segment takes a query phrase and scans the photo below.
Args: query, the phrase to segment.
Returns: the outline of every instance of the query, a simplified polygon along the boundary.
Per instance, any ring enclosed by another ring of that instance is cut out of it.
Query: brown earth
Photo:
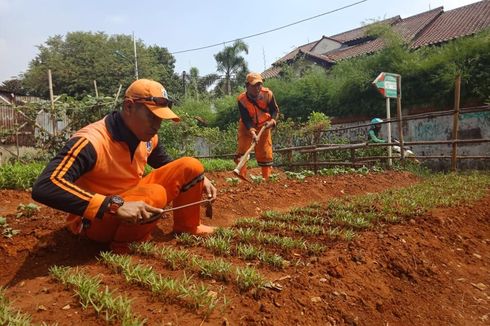
[[[421,217],[395,225],[379,224],[369,231],[363,232],[352,242],[332,241],[327,244],[329,249],[319,257],[302,257],[300,253],[291,253],[299,263],[278,272],[263,266],[256,266],[262,274],[282,285],[282,291],[267,290],[258,300],[249,293],[241,293],[230,284],[203,280],[209,287],[223,290],[230,303],[222,312],[219,308],[204,322],[199,315],[173,303],[165,303],[142,288],[126,283],[123,277],[97,262],[97,254],[106,247],[74,236],[64,230],[64,214],[43,206],[41,212],[30,218],[16,217],[16,206],[32,202],[29,192],[0,190],[0,216],[7,217],[9,226],[22,232],[9,239],[0,237],[0,285],[7,288],[6,293],[13,307],[31,315],[35,323],[57,323],[61,325],[104,325],[103,317],[97,317],[92,309],[83,310],[71,291],[51,279],[47,269],[53,265],[78,266],[90,274],[99,274],[103,285],[134,298],[132,306],[134,313],[147,319],[149,325],[405,325],[488,325],[490,321],[490,275],[489,271],[490,255],[490,192],[477,203],[450,208],[436,209]],[[405,187],[419,181],[417,177],[405,172],[387,172],[375,174],[307,178],[305,182],[287,180],[283,173],[277,183],[254,185],[243,183],[233,187],[224,180],[231,174],[222,172],[207,175],[217,184],[219,197],[213,206],[213,219],[203,219],[210,225],[231,226],[236,218],[248,216],[255,217],[265,210],[287,210],[314,202],[325,203],[333,197],[382,191],[389,188]],[[159,227],[154,233],[154,241],[159,245],[178,246],[170,233],[172,220],[168,218],[159,222]],[[152,265],[156,271],[167,276],[182,277],[182,271],[168,271],[161,262],[133,254],[135,261]],[[191,248],[193,252],[211,256],[201,249]],[[244,264],[237,259],[232,258],[233,263]]]

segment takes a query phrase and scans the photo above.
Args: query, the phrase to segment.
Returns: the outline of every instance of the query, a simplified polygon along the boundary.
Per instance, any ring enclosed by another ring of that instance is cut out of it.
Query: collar
[[[131,159],[132,159],[137,148],[140,143],[140,141],[125,124],[121,114],[119,111],[114,111],[107,115],[105,120],[105,124],[112,138],[117,141],[124,142],[128,145],[130,152]]]

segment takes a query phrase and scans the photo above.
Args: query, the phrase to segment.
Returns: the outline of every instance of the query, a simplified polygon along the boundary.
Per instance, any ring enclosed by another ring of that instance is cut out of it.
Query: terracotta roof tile
[[[448,11],[443,13],[418,37],[416,41],[412,43],[411,48],[416,48],[427,45],[435,44],[451,40],[459,37],[466,36],[476,33],[490,27],[490,0],[485,0]]]
[[[273,66],[261,73],[261,76],[265,79],[276,77],[277,77],[282,70],[281,66],[279,65],[277,66]]]
[[[410,43],[422,31],[433,21],[440,15],[443,13],[443,7],[438,7],[438,8],[428,11],[412,16],[406,18],[402,20],[394,26],[394,30],[400,34],[405,42]]]
[[[308,56],[319,59],[328,63],[334,63],[336,62],[329,57],[329,56],[322,54],[316,54],[312,52],[300,50],[299,53],[303,53]]]
[[[419,14],[402,19],[398,16],[385,19],[381,23],[390,24],[412,48],[417,48],[422,46],[444,42],[456,38],[473,34],[490,27],[490,0],[485,0],[444,12],[442,6]],[[282,69],[279,67],[273,67],[290,60],[294,60],[301,53],[329,64],[339,61],[378,51],[385,47],[382,39],[368,40],[359,44],[348,46],[349,42],[364,38],[368,25],[327,37],[345,44],[341,48],[320,54],[315,54],[311,52],[319,42],[325,38],[300,46],[275,62],[272,67],[263,72],[270,77],[265,78],[277,76]]]
[[[358,56],[375,52],[383,48],[384,44],[381,39],[375,39],[362,44],[344,48],[341,48],[337,50],[329,52],[323,55],[327,55],[331,60],[335,61],[339,61],[350,58],[356,57]]]
[[[339,41],[343,43],[351,41],[365,37],[365,32],[368,26],[372,25],[373,24],[370,24],[354,29],[341,33],[331,36],[329,37],[335,40]],[[388,24],[392,25],[394,24],[401,19],[399,15],[398,16],[392,17],[376,23]]]
[[[299,50],[303,50],[308,51],[312,49],[319,41],[320,40],[316,40],[316,41],[303,45],[295,49],[286,55],[275,62],[275,64],[277,63],[281,63],[289,60],[295,58],[299,51]]]

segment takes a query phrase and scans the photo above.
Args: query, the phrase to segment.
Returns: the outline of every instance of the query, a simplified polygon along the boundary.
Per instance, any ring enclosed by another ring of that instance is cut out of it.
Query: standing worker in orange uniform
[[[174,160],[168,156],[158,138],[157,132],[163,120],[180,121],[179,117],[171,110],[172,104],[163,86],[156,81],[141,79],[132,83],[126,91],[121,111],[114,111],[100,120],[77,131],[39,176],[31,191],[33,199],[54,208],[68,212],[68,227],[74,234],[81,234],[95,241],[109,243],[112,250],[116,252],[124,252],[128,250],[129,243],[146,241],[151,238],[151,233],[156,227],[157,221],[143,223],[154,214],[159,214],[168,203],[173,202],[174,207],[200,201],[203,191],[211,201],[216,198],[216,189],[204,175],[204,168],[196,158],[186,157]],[[198,235],[206,235],[213,232],[215,228],[200,224],[200,205],[194,205],[182,209],[174,210],[174,232],[186,232]],[[155,169],[144,177],[146,163]]]
[[[258,165],[261,166],[263,179],[269,180],[272,170],[273,158],[272,145],[271,128],[275,127],[277,119],[279,113],[279,109],[272,91],[267,88],[263,87],[263,80],[260,74],[251,72],[246,76],[246,91],[240,94],[237,99],[240,116],[238,131],[238,147],[235,159],[237,163],[254,141],[255,144],[255,154]],[[245,178],[247,174],[247,167],[245,164],[240,171],[240,175]],[[262,128],[266,128],[259,140],[257,136]]]

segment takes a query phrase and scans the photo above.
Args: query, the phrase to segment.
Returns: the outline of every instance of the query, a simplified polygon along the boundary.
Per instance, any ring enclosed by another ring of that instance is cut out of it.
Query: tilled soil
[[[259,297],[238,291],[233,284],[221,284],[215,281],[199,280],[225,294],[230,303],[223,310],[218,307],[206,320],[192,311],[175,303],[167,302],[136,285],[126,283],[123,277],[97,261],[98,253],[107,247],[71,235],[64,228],[64,213],[42,206],[41,212],[30,218],[16,217],[16,206],[32,202],[29,192],[0,190],[0,216],[7,217],[9,226],[21,232],[9,239],[0,237],[0,285],[7,288],[6,293],[13,307],[31,315],[34,323],[58,323],[58,325],[105,325],[103,317],[97,316],[92,308],[83,310],[71,291],[53,280],[47,272],[51,265],[77,266],[92,275],[98,275],[103,285],[133,298],[132,308],[134,313],[147,319],[148,325],[406,325],[488,325],[490,321],[490,259],[490,192],[477,203],[450,208],[436,209],[420,217],[397,224],[379,224],[350,242],[339,240],[327,242],[328,250],[319,257],[302,257],[300,253],[292,253],[300,263],[279,271],[263,266],[256,266],[261,273],[282,286],[282,291],[267,290]],[[305,182],[288,180],[281,172],[279,182],[255,185],[242,182],[235,187],[224,181],[231,173],[209,173],[219,190],[219,197],[213,205],[213,219],[203,218],[203,223],[219,226],[231,226],[236,219],[242,217],[256,217],[265,210],[285,211],[315,202],[324,204],[334,197],[377,192],[392,188],[406,187],[419,181],[416,176],[403,172],[388,172],[364,175],[349,175],[307,178]],[[153,233],[155,244],[179,247],[171,233],[171,217],[159,222],[159,228]],[[134,261],[151,265],[159,273],[177,278],[184,276],[182,271],[168,271],[161,262],[134,254]],[[244,264],[236,258],[229,258],[234,264]],[[193,253],[210,254],[195,248]]]

